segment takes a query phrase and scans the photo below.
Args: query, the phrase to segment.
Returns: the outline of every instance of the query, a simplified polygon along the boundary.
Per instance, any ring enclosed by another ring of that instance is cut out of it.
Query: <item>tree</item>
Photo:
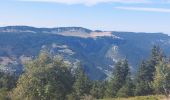
[[[75,73],[74,76],[75,80],[73,86],[73,90],[72,94],[73,96],[71,97],[75,97],[75,100],[80,100],[81,98],[82,97],[86,95],[90,94],[91,82],[88,77],[83,70],[83,68],[79,66],[75,69]]]
[[[90,89],[90,93],[94,98],[98,99],[102,99],[104,96],[105,88],[105,84],[106,86],[105,82],[99,81],[94,81],[92,87],[91,91]]]
[[[153,73],[149,71],[151,70],[148,70],[148,66],[146,65],[145,61],[142,61],[139,67],[139,69],[137,73],[135,82],[136,86],[135,91],[135,95],[140,95],[138,96],[150,94],[152,91],[152,89],[150,85],[152,85],[149,83],[151,82],[147,80],[149,80],[149,75],[148,77],[149,73]]]
[[[115,97],[117,92],[122,84],[123,83],[116,81],[118,80],[122,77],[120,76],[121,72],[121,66],[122,62],[120,61],[118,61],[115,66],[112,77],[107,84],[107,85],[105,93],[105,97],[111,97],[109,98]]]
[[[149,60],[147,62],[143,61],[142,62],[139,67],[136,77],[136,83],[135,81],[136,86],[135,93],[137,95],[146,95],[153,94],[153,88],[152,83],[154,79],[154,75],[156,70],[155,68],[158,63],[159,65],[159,61],[161,61],[162,60],[164,56],[163,57],[163,53],[159,46],[153,46],[151,56]]]
[[[6,73],[4,72],[0,72],[0,100],[9,100],[10,96],[9,95],[11,90],[16,86],[16,82],[18,78],[17,77],[15,74]]]
[[[128,62],[126,59],[118,62],[117,63],[115,66],[113,73],[113,77],[110,82],[109,81],[107,86],[106,93],[106,97],[113,97],[117,96],[118,91],[127,83],[125,82],[129,82],[127,81],[130,77],[130,71],[128,63]]]
[[[0,91],[0,100],[10,100],[9,91],[5,88],[1,88]]]
[[[117,97],[127,97],[135,95],[134,94],[134,86],[133,81],[129,78],[130,79],[126,79],[126,81],[125,85],[122,86],[122,89],[121,87],[117,94]]]
[[[6,73],[2,72],[0,72],[0,88],[4,88],[8,91],[12,90],[16,85],[16,82],[18,78],[17,77],[15,74]]]
[[[117,97],[126,97],[133,96],[134,92],[133,94],[134,90],[134,86],[132,81],[129,67],[128,62],[129,61],[125,60],[124,59],[122,67],[123,65],[124,67],[124,71],[122,73],[125,75],[123,76],[125,80],[124,82],[125,82],[122,87],[121,87],[117,93]]]
[[[169,85],[170,81],[170,67],[168,67],[167,63],[163,60],[164,61],[160,61],[158,65],[156,66],[156,70],[153,83],[154,88],[156,92],[156,93],[161,94],[165,94],[168,98],[168,96],[170,93],[170,83]]]
[[[155,66],[160,63],[158,62],[162,60],[164,56],[163,51],[159,48],[161,47],[157,46],[154,45],[152,49],[151,57],[150,58],[147,62],[148,75],[146,76],[148,76],[147,79],[149,82],[152,82],[154,77],[155,71]]]
[[[134,94],[134,86],[133,82],[131,78],[130,68],[129,67],[128,62],[129,61],[125,60],[124,59],[122,67],[123,65],[124,67],[124,72],[123,70],[124,75],[125,79],[124,77],[125,81],[123,82],[125,82],[122,87],[121,87],[117,93],[117,97],[127,97],[135,95]]]
[[[71,81],[73,80],[72,75],[70,70],[62,60],[52,58],[48,53],[44,52],[42,52],[38,58],[30,62],[26,65],[26,69],[24,74],[20,76],[20,77],[17,83],[17,87],[13,90],[12,97],[12,99],[21,100],[57,100],[64,100],[66,99],[66,95],[69,94],[72,87],[73,82]]]

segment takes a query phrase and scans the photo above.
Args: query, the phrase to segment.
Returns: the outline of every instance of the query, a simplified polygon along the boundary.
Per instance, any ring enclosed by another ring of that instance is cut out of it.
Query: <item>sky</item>
[[[88,28],[93,30],[116,31],[120,31],[143,32],[162,32],[170,35],[170,0],[0,0],[0,26],[23,25],[38,27],[69,27],[74,26]]]

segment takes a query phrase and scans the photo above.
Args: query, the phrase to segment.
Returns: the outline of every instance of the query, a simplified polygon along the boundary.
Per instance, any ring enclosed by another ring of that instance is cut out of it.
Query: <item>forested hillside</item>
[[[37,57],[41,50],[47,50],[51,55],[61,57],[72,67],[74,67],[76,63],[81,62],[83,68],[85,72],[89,77],[90,79],[97,80],[103,80],[108,77],[111,77],[112,71],[116,63],[120,60],[126,58],[128,59],[132,74],[137,73],[138,65],[142,59],[148,59],[152,48],[155,44],[160,46],[168,57],[170,54],[170,36],[160,33],[143,33],[125,32],[103,31],[94,31],[80,27],[70,27],[48,28],[39,28],[24,26],[9,26],[7,27],[1,27],[0,30],[0,68],[3,72],[14,73],[20,75],[23,71],[24,67],[24,63],[31,60]]]
[[[42,51],[37,58],[26,63],[24,72],[19,76],[5,73],[1,71],[0,82],[0,99],[3,100],[91,100],[107,98],[130,97],[136,96],[157,95],[165,95],[168,99],[170,92],[170,62],[169,58],[165,56],[162,49],[158,46],[154,46],[152,49],[151,54],[149,58],[144,60],[138,65],[139,67],[135,77],[132,78],[131,71],[130,67],[128,63],[128,59],[123,59],[118,61],[112,71],[112,76],[109,80],[97,81],[91,80],[85,73],[82,67],[81,63],[77,63],[75,68],[69,66],[69,64],[65,63],[63,59],[50,55],[50,53],[46,51]]]

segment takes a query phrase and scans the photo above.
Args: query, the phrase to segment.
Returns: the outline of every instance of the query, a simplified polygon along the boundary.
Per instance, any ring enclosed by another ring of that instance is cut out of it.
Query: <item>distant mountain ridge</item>
[[[67,63],[74,67],[75,63],[80,61],[84,67],[85,71],[89,75],[91,79],[104,79],[109,76],[113,68],[115,63],[120,59],[127,58],[131,64],[133,72],[135,72],[138,66],[137,65],[142,59],[146,59],[150,54],[151,49],[154,44],[159,45],[165,52],[169,57],[170,53],[170,36],[160,33],[143,33],[127,32],[105,31],[95,31],[88,29],[80,27],[70,27],[48,28],[38,28],[26,26],[9,26],[5,27],[0,27],[0,70],[5,71],[14,71],[18,73],[22,71],[22,64],[26,61],[37,56],[42,49],[47,49],[51,54],[63,57]]]
[[[38,28],[27,26],[7,26],[5,27],[0,27],[0,32],[16,31],[22,32],[23,31],[32,31],[36,33],[43,32],[50,32],[54,31],[58,32],[73,31],[74,32],[75,31],[79,31],[89,33],[93,31],[85,28],[79,27],[65,27],[51,28]]]

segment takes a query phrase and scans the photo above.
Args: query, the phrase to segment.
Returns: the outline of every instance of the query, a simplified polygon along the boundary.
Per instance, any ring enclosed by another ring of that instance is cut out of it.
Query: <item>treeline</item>
[[[139,66],[136,75],[132,76],[131,74],[130,67],[128,63],[127,59],[122,60],[118,61],[113,70],[112,77],[108,80],[98,81],[90,80],[83,70],[82,66],[79,64],[74,68],[69,66],[61,59],[56,58],[51,56],[46,52],[42,52],[37,59],[31,61],[25,65],[25,70],[21,76],[17,77],[15,75],[7,74],[0,72],[0,100],[90,100],[106,98],[126,97],[139,96],[151,95],[158,94],[162,94],[168,96],[170,93],[170,60],[164,55],[162,50],[158,46],[154,46],[152,50],[151,55],[148,60],[144,61],[144,59]]]

